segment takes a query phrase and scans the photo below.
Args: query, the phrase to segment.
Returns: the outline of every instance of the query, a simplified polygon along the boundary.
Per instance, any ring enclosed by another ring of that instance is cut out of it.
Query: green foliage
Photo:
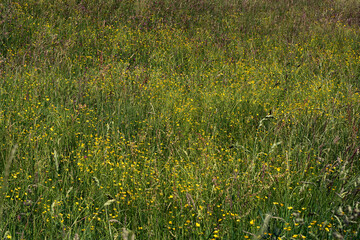
[[[3,1],[0,5],[0,151],[1,186],[0,237],[11,239],[96,239],[100,236],[105,239],[236,239],[244,238],[263,239],[349,239],[359,237],[359,134],[360,114],[359,65],[359,1],[298,1],[242,1],[192,0],[180,1],[158,0],[111,0],[93,1],[57,0],[53,1]]]

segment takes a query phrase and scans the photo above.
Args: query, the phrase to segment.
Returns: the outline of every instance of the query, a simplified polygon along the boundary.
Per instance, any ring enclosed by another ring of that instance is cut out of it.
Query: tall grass
[[[1,186],[0,237],[11,239],[174,239],[359,239],[359,177],[360,62],[358,1],[230,1],[206,0],[169,1],[165,0],[31,1],[5,1],[0,4],[0,166],[2,170]]]

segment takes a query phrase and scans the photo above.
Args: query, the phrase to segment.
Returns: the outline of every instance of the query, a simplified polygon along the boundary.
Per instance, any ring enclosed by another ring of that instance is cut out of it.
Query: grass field
[[[360,239],[360,2],[340,0],[157,0],[81,0],[12,0],[4,0],[0,4],[0,239],[9,239],[302,239]]]

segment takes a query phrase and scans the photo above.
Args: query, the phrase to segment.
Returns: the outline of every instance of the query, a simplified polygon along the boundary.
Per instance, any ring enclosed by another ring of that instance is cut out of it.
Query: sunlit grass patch
[[[357,6],[358,2],[330,1],[182,1],[162,1],[103,1],[98,5],[90,1],[11,2],[0,4],[2,33],[0,40],[0,106],[1,213],[0,235],[10,239],[40,239],[44,238],[77,239],[102,238],[109,239],[267,239],[357,238],[359,234],[359,91],[359,41],[358,16],[350,6]]]

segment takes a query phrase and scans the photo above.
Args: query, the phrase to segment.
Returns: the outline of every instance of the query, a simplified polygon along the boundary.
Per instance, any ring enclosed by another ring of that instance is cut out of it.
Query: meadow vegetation
[[[5,0],[0,2],[0,237],[8,239],[148,239],[360,239],[360,140],[360,2],[339,0],[156,0],[47,0]]]

